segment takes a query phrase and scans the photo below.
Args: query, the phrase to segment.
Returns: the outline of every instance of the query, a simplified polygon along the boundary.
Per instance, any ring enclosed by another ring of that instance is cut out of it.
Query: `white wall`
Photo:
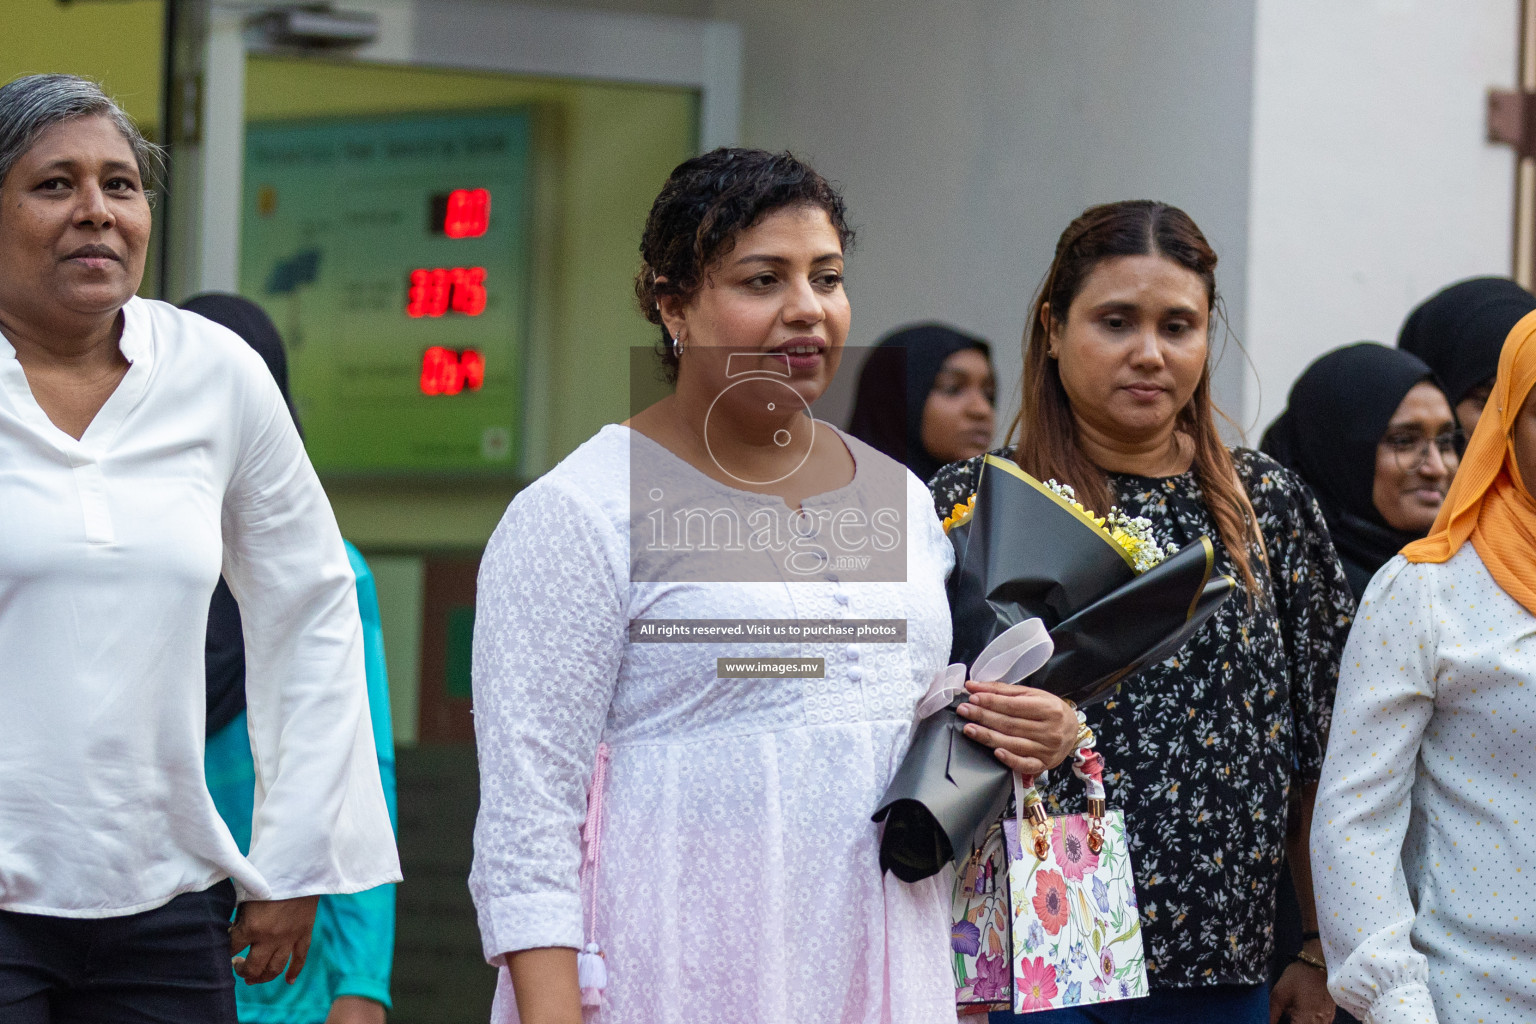
[[[743,143],[793,149],[844,186],[860,239],[849,269],[855,344],[868,344],[896,325],[919,319],[943,319],[993,340],[1006,417],[1016,409],[1021,339],[1028,309],[1062,228],[1089,204],[1125,198],[1158,198],[1186,207],[1223,257],[1217,276],[1239,322],[1243,313],[1253,0],[1165,0],[1154,5],[1073,0],[934,3],[928,0],[716,0],[712,14],[743,25],[745,64]],[[1231,359],[1218,375],[1220,399],[1236,396],[1238,363]]]
[[[1485,143],[1484,97],[1489,87],[1513,87],[1517,67],[1518,0],[1258,0],[1246,338],[1258,370],[1259,388],[1246,396],[1246,413],[1262,427],[1283,409],[1290,384],[1307,363],[1328,349],[1363,338],[1393,344],[1406,312],[1441,286],[1471,275],[1510,273],[1514,160],[1510,150]]]

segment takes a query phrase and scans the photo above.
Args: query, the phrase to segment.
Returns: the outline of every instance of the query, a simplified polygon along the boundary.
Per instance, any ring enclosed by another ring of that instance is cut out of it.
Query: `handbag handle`
[[[1095,854],[1101,850],[1104,842],[1103,819],[1106,808],[1106,795],[1103,783],[1103,757],[1095,750],[1096,736],[1087,725],[1084,713],[1076,708],[1079,730],[1072,757],[1072,773],[1084,782],[1087,793],[1088,815],[1091,822],[1088,840],[1089,847]],[[1049,817],[1033,777],[1027,779],[1014,771],[1013,780],[1016,820],[1021,844],[1026,834],[1025,819],[1029,820],[1033,837],[1033,848],[1037,859],[1044,860],[1048,853],[1050,828]]]

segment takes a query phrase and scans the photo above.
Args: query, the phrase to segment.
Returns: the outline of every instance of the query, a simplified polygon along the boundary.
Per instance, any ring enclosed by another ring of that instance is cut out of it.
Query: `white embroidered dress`
[[[905,470],[907,582],[850,584],[824,572],[811,583],[631,583],[629,463],[633,444],[671,467],[675,498],[749,514],[780,499],[722,486],[625,427],[609,426],[516,497],[486,550],[480,571],[475,633],[474,693],[482,795],[471,878],[487,959],[531,947],[580,947],[587,941],[578,873],[586,791],[599,741],[611,746],[596,902],[596,935],[607,961],[606,1007],[596,1019],[617,1024],[955,1021],[948,935],[948,872],[913,886],[882,875],[877,862],[878,828],[869,818],[906,749],[916,703],[947,658],[951,635],[943,583],[954,559],[922,485]],[[632,619],[906,619],[905,644],[630,643]],[[824,657],[825,679],[716,679],[718,657]],[[806,500],[806,509],[860,506],[871,467],[887,457],[844,435],[859,467],[850,486]],[[497,1014],[512,1015],[504,983]]]
[[[1369,1024],[1502,1023],[1536,1021],[1536,755],[1536,619],[1490,577],[1470,542],[1444,564],[1413,564],[1398,555],[1377,574],[1365,593],[1343,658],[1332,732],[1315,811],[1311,843],[1319,921],[1334,997]]]

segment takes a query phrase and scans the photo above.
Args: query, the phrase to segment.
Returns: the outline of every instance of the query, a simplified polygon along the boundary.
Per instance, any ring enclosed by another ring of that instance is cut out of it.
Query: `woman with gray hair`
[[[354,580],[337,526],[275,383],[258,356],[228,330],[166,304],[137,298],[152,221],[146,181],[157,152],[95,84],[72,76],[38,74],[0,87],[0,549],[0,954],[0,1022],[236,1020],[229,954],[247,983],[299,975],[319,894],[360,891],[401,877],[370,731]],[[242,856],[203,782],[204,632],[209,599],[222,572],[243,609],[249,724],[258,777],[249,857]]]

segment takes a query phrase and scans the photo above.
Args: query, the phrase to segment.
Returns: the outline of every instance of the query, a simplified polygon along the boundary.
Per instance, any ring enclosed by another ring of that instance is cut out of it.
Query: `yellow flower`
[[[947,533],[952,527],[960,525],[968,521],[973,514],[977,495],[973,493],[965,503],[954,505],[951,515],[945,518],[942,524],[943,530]]]
[[[1096,525],[1107,532],[1110,538],[1126,553],[1137,573],[1145,572],[1159,563],[1175,550],[1172,546],[1165,550],[1157,541],[1152,531],[1152,523],[1145,518],[1128,516],[1117,507],[1113,507],[1103,516],[1095,515],[1078,502],[1073,488],[1049,479],[1044,485],[1058,496],[1083,513]]]

